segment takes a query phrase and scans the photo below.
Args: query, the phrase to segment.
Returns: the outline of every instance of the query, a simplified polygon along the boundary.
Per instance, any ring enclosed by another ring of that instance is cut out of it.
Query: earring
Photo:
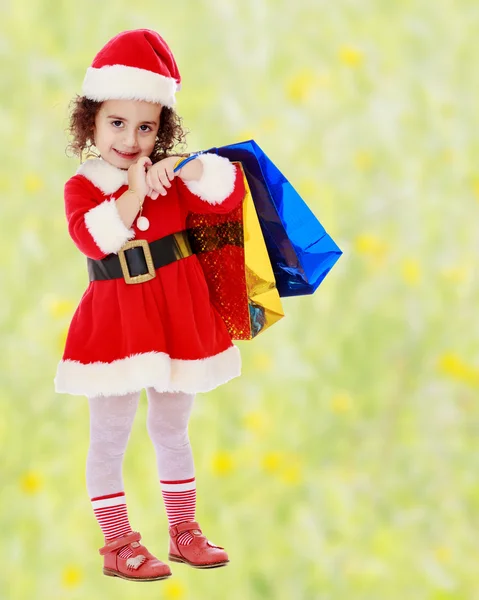
[[[94,146],[89,146],[87,149],[86,159],[95,158],[100,158],[101,155],[96,151],[92,149],[93,147]]]

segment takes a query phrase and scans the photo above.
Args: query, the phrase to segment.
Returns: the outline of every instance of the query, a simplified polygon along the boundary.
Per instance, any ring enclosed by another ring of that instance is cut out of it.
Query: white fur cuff
[[[197,180],[185,181],[186,186],[191,192],[210,204],[220,204],[233,192],[236,174],[235,166],[226,158],[213,153],[206,153],[201,155],[196,159],[201,161],[203,165],[203,173],[201,179]]]
[[[110,199],[103,202],[89,211],[84,215],[85,223],[88,230],[101,251],[107,254],[116,253],[125,243],[136,235],[133,229],[128,229],[122,221],[117,208],[115,199]]]

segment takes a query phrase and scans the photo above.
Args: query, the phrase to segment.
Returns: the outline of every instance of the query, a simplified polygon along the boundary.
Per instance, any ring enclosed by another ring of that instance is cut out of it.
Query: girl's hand
[[[152,165],[151,158],[144,156],[139,158],[136,162],[129,167],[128,172],[128,185],[130,189],[134,190],[139,197],[141,203],[147,195],[154,199],[158,198],[158,193],[151,189],[146,182],[146,167]]]
[[[171,181],[175,178],[176,174],[173,172],[174,166],[178,160],[178,156],[170,156],[152,165],[147,167],[148,171],[146,177],[146,184],[151,188],[163,196],[167,194],[167,188],[171,188]]]

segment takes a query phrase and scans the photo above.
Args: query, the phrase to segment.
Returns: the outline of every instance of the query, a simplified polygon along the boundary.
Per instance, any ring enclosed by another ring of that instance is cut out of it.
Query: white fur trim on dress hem
[[[127,240],[131,240],[135,235],[135,230],[127,228],[121,219],[117,208],[115,199],[107,200],[85,213],[84,218],[86,226],[101,251],[107,254],[117,253]]]
[[[70,360],[63,360],[59,362],[54,382],[56,392],[75,395],[96,396],[123,395],[139,391],[151,386],[158,392],[177,392],[192,393],[209,391],[241,374],[241,356],[238,348],[234,345],[215,356],[197,360],[186,360],[172,359],[165,353],[152,352],[134,355],[108,363],[98,362],[86,364]]]
[[[85,97],[97,101],[102,101],[110,99],[119,99],[142,100],[159,104],[172,108],[175,104],[175,93],[177,89],[177,83],[175,79],[166,77],[148,70],[122,65],[111,65],[98,68],[88,67],[82,86],[82,92]]]
[[[203,165],[203,174],[199,180],[195,180],[185,181],[186,186],[191,192],[210,204],[220,204],[233,192],[236,174],[235,166],[226,158],[213,153],[206,153],[198,156],[197,160],[200,160]]]

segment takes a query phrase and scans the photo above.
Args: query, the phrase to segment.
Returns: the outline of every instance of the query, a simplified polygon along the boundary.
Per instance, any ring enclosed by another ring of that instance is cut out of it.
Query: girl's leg
[[[105,538],[105,543],[132,531],[128,518],[122,473],[123,458],[126,449],[140,396],[140,392],[120,396],[100,396],[88,398],[90,409],[90,443],[86,465],[86,478],[87,488],[94,512]],[[130,546],[125,546],[118,555],[127,559],[132,553]]]
[[[146,388],[148,400],[147,429],[156,451],[158,471],[163,498],[170,527],[183,521],[195,521],[196,497],[196,488],[194,463],[191,446],[188,436],[188,423],[195,396],[190,394],[180,393],[159,393],[153,388]],[[194,539],[190,532],[183,532],[178,537],[178,543],[188,545]]]

